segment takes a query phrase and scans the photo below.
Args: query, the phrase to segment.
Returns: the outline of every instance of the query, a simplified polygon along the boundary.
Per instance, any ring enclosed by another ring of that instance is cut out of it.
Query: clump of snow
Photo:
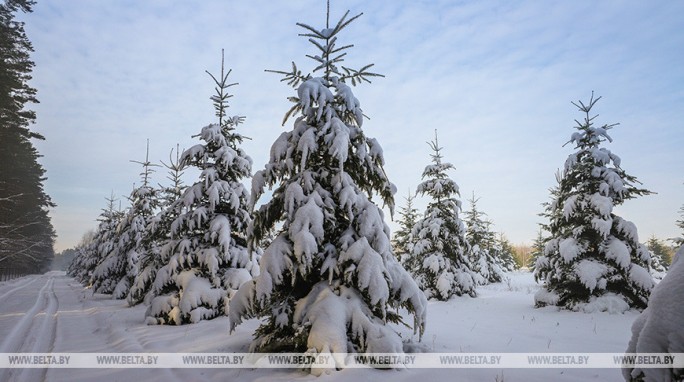
[[[560,297],[559,297],[557,293],[548,290],[544,288],[540,288],[535,294],[534,297],[536,306],[545,306],[550,305],[552,306],[557,304]]]
[[[574,214],[577,207],[577,203],[578,195],[570,195],[565,201],[563,207],[563,215],[567,221],[567,219],[568,219]]]
[[[605,265],[593,260],[583,259],[574,266],[580,281],[591,291],[598,287],[600,289],[604,289],[607,281],[603,278],[609,268]]]
[[[681,300],[684,295],[684,245],[677,252],[668,273],[654,289],[649,300],[648,306],[634,322],[632,328],[632,336],[625,353],[684,353],[684,305]],[[684,376],[684,369],[662,368],[625,368],[622,373],[626,380],[660,381],[681,380]]]
[[[304,81],[297,89],[299,99],[302,106],[302,111],[305,115],[309,114],[314,106],[321,106],[316,109],[317,114],[317,119],[321,118],[326,105],[334,100],[333,94],[325,84],[325,80],[321,78],[317,77]]]
[[[604,249],[604,251],[606,258],[614,260],[621,268],[626,269],[631,262],[630,256],[630,250],[624,242],[615,238],[610,238],[607,242],[607,244]]]
[[[341,368],[345,367],[343,354],[360,350],[370,353],[384,353],[399,354],[403,353],[402,341],[398,334],[386,325],[376,316],[371,311],[359,293],[355,290],[342,285],[332,286],[324,281],[315,285],[307,296],[297,302],[293,318],[295,327],[301,325],[310,327],[307,339],[307,347],[319,351],[329,350],[333,353],[337,353],[335,359],[336,367]],[[359,343],[364,344],[365,349],[357,349],[351,348],[347,340],[348,335]]]
[[[588,303],[581,304],[577,307],[586,313],[605,312],[612,314],[621,314],[630,309],[629,304],[620,296],[613,293],[607,293],[603,295],[592,297]]]
[[[559,246],[559,251],[561,256],[566,263],[569,263],[573,261],[577,255],[583,252],[579,246],[577,242],[573,237],[569,237],[564,239],[560,241]]]
[[[654,281],[652,275],[648,271],[648,270],[636,264],[632,264],[629,270],[629,276],[632,281],[642,289],[649,290],[654,287]]]
[[[612,219],[606,219],[597,217],[593,217],[591,221],[591,225],[593,229],[597,231],[604,239],[607,238],[610,233],[613,223]]]
[[[165,295],[161,295],[154,298],[146,313],[146,323],[170,324],[195,323],[203,319],[212,318],[216,316],[216,311],[213,307],[226,305],[221,301],[228,296],[226,290],[214,287],[209,280],[201,276],[201,273],[196,270],[187,270],[179,273],[176,278],[177,282],[179,283],[178,288],[184,292],[181,294]],[[156,317],[156,321],[152,320]]]
[[[611,198],[604,196],[599,193],[594,193],[589,198],[589,202],[598,212],[602,217],[609,217],[613,209],[613,202]]]

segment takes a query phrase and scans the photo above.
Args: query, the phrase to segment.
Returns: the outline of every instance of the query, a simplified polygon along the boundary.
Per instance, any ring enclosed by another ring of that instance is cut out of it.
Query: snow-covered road
[[[0,283],[0,353],[217,353],[246,352],[254,329],[259,325],[257,320],[246,321],[234,334],[228,334],[228,319],[224,317],[192,325],[176,326],[144,325],[145,306],[128,307],[124,301],[113,300],[110,296],[95,294],[61,272],[52,272],[44,275],[34,275]],[[461,297],[445,302],[430,302],[424,343],[431,351],[449,353],[524,352],[624,352],[630,336],[630,327],[637,314],[634,310],[623,314],[594,313],[590,314],[559,311],[555,308],[533,308],[533,296],[538,287],[529,273],[512,274],[510,283],[500,283],[478,288],[478,298]],[[96,369],[18,368],[0,370],[0,381],[129,381],[133,379],[151,381],[227,381],[320,380],[296,370],[251,369],[164,369],[100,368]],[[394,382],[423,380],[504,381],[623,381],[619,369],[417,369],[398,371],[384,371],[365,369],[345,369],[323,377],[327,381],[390,380]],[[409,336],[410,330],[399,329]]]
[[[57,331],[57,314],[59,303],[55,289],[55,280],[58,276],[54,272],[43,276],[22,278],[8,290],[0,294],[0,303],[3,312],[0,316],[0,330],[2,341],[0,345],[0,353],[18,353],[22,352],[39,353],[46,353],[54,351],[55,338]],[[47,369],[0,369],[0,382],[12,379],[23,380],[44,380]]]

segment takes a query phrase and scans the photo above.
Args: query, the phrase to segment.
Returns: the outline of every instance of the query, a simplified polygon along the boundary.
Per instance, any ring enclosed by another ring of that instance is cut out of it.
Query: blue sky
[[[363,129],[383,145],[388,175],[398,188],[397,205],[402,205],[409,189],[414,191],[431,152],[427,144],[437,128],[445,159],[457,167],[450,175],[460,185],[463,202],[476,192],[479,207],[515,245],[534,239],[542,203],[548,200],[555,173],[573,149],[563,145],[573,132],[574,120],[582,118],[570,101],[588,100],[592,91],[603,97],[596,107],[598,124],[619,122],[607,147],[622,158],[622,167],[657,194],[628,201],[615,212],[637,224],[642,242],[654,234],[662,239],[680,235],[675,223],[684,200],[684,162],[681,158],[684,133],[684,3],[676,1],[516,1],[494,2],[439,1],[332,1],[332,19],[336,20],[346,10],[365,13],[341,35],[342,43],[354,43],[345,63],[355,68],[373,61],[376,71],[387,76],[354,89],[369,120]],[[150,138],[150,159],[165,160],[177,143],[184,149],[198,142],[190,137],[215,119],[210,101],[214,86],[205,71],[219,72],[221,48],[226,50],[226,66],[233,69],[231,77],[236,83],[230,113],[247,116],[241,132],[253,139],[244,143],[257,171],[265,165],[271,144],[282,131],[281,121],[294,91],[265,69],[288,69],[292,60],[308,71],[314,66],[304,55],[314,53],[294,23],[303,22],[319,26],[325,22],[325,1],[105,1],[38,1],[32,14],[21,16],[35,49],[33,86],[38,89],[36,129],[48,139],[37,143],[47,174],[46,189],[58,206],[51,214],[57,233],[57,251],[73,246],[87,230],[92,228],[111,191],[124,200],[139,178],[140,167],[129,160],[144,160],[146,139]],[[154,181],[164,183],[164,172],[157,172]],[[417,205],[422,209],[427,202],[420,198]]]

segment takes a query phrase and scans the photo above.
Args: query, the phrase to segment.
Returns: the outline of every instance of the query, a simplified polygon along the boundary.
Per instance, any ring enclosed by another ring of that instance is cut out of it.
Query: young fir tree
[[[280,72],[297,91],[297,97],[290,98],[295,104],[286,115],[301,114],[296,120],[292,130],[282,133],[272,146],[270,160],[265,169],[256,173],[252,186],[252,200],[257,201],[267,187],[275,187],[271,199],[256,211],[250,239],[253,246],[275,229],[276,235],[261,257],[261,275],[241,288],[230,304],[231,331],[246,318],[266,316],[265,320],[257,330],[251,349],[256,351],[367,352],[402,353],[402,339],[388,324],[401,322],[398,308],[405,308],[414,318],[414,331],[423,332],[426,314],[426,298],[392,253],[389,228],[384,222],[382,210],[370,200],[375,193],[392,210],[395,187],[384,174],[382,149],[376,140],[366,137],[362,129],[363,115],[360,105],[348,84],[356,85],[375,75],[367,71],[371,65],[355,70],[339,65],[351,45],[341,46],[337,44],[339,33],[360,15],[348,19],[348,12],[334,25],[319,29],[305,24],[296,24],[305,29],[304,35],[320,52],[309,57],[316,61],[315,75],[303,75],[294,64],[291,73]],[[345,361],[336,359],[339,368]]]
[[[145,162],[131,161],[143,165],[143,170],[140,174],[142,182],[141,187],[135,187],[128,198],[131,204],[124,215],[117,229],[118,233],[117,247],[108,254],[97,266],[93,273],[93,286],[98,293],[111,293],[114,299],[126,299],[133,281],[138,273],[138,262],[141,256],[150,250],[150,242],[146,228],[148,223],[157,211],[159,202],[157,195],[157,190],[150,186],[150,177],[153,165],[149,160],[149,140],[148,142]]]
[[[676,238],[670,239],[675,245],[675,247],[680,247],[684,245],[684,207],[683,205],[680,209],[680,213],[681,219],[676,221],[676,225],[682,230],[682,234],[678,237]]]
[[[186,166],[181,160],[178,144],[175,150],[175,160],[173,159],[174,149],[170,151],[168,164],[162,161],[162,165],[168,170],[167,179],[171,182],[167,187],[160,186],[158,194],[160,211],[148,221],[145,238],[147,251],[139,258],[139,271],[134,280],[127,298],[128,304],[132,306],[145,301],[149,303],[148,297],[157,272],[169,259],[165,256],[169,251],[162,251],[165,245],[172,245],[171,234],[172,223],[179,216],[182,203],[175,203],[180,199],[185,188],[182,179]]]
[[[89,278],[86,273],[84,263],[91,257],[94,252],[93,244],[94,242],[94,237],[89,241],[83,241],[74,247],[75,255],[72,261],[67,265],[66,274],[71,277],[84,284]]]
[[[87,241],[83,240],[76,247],[76,256],[67,269],[66,274],[82,284],[87,285],[90,283],[90,277],[97,264],[97,242],[104,225],[102,220],[107,216],[112,216],[114,209],[114,194],[111,198],[107,198],[108,209],[103,209],[98,219],[100,222],[91,239]]]
[[[538,236],[533,245],[534,247],[531,262],[531,266],[536,282],[542,281],[542,275],[536,270],[538,269],[537,262],[541,257],[543,261],[547,261],[544,256],[546,245],[550,239],[549,235],[544,235],[544,232],[551,232],[550,223],[558,221],[562,218],[562,210],[556,206],[560,196],[560,185],[564,174],[558,169],[555,174],[556,185],[548,189],[549,193],[549,201],[541,203],[544,210],[537,215],[543,218],[546,221],[539,223],[539,229]],[[540,264],[543,268],[544,264]]]
[[[625,310],[631,307],[642,309],[646,306],[649,294],[654,284],[648,270],[650,255],[645,246],[639,244],[636,226],[613,213],[613,208],[628,199],[651,192],[636,187],[637,180],[622,169],[619,157],[599,145],[606,140],[613,141],[607,132],[616,125],[594,126],[591,110],[600,97],[594,100],[593,95],[588,104],[574,104],[585,116],[582,122],[577,121],[577,132],[573,133],[569,142],[575,145],[577,151],[568,157],[558,188],[558,196],[552,205],[549,225],[550,237],[546,245],[544,256],[539,257],[536,264],[536,277],[544,281],[544,287],[535,295],[536,306],[555,305],[569,309],[591,311],[599,309],[615,311]]]
[[[415,195],[411,195],[410,190],[406,199],[406,206],[400,208],[399,213],[400,217],[399,224],[399,229],[395,231],[392,240],[392,244],[394,253],[407,270],[410,270],[412,262],[410,256],[413,246],[413,241],[412,231],[419,217],[418,210],[413,206],[413,202],[415,199]]]
[[[669,262],[668,263],[669,250],[664,243],[653,235],[646,243],[646,246],[651,254],[651,261],[649,269],[655,279],[660,280],[664,277],[667,271]]]
[[[496,257],[504,272],[510,272],[518,268],[515,258],[515,250],[511,244],[503,233],[499,233],[494,253]]]
[[[532,244],[532,249],[530,259],[527,266],[528,266],[534,271],[536,268],[536,263],[537,259],[544,256],[544,251],[546,243],[548,239],[543,235],[543,228],[540,227],[538,231],[537,236],[534,240]]]
[[[201,171],[199,180],[185,190],[182,196],[170,209],[178,209],[178,215],[171,225],[171,240],[163,246],[161,255],[169,261],[157,271],[152,290],[151,304],[146,312],[146,323],[151,324],[186,324],[214,318],[225,314],[231,294],[243,283],[251,279],[258,270],[256,259],[252,259],[247,250],[247,228],[250,223],[249,195],[241,181],[251,175],[252,160],[240,147],[244,137],[235,131],[244,118],[239,116],[227,117],[229,93],[228,89],[237,84],[228,82],[229,71],[225,73],[222,59],[221,76],[217,78],[210,74],[216,85],[217,94],[211,97],[218,117],[218,124],[211,124],[203,128],[197,136],[204,142],[188,149],[181,155],[181,162],[185,165],[194,166]]]
[[[77,255],[67,270],[67,274],[86,286],[89,286],[93,271],[97,265],[109,251],[109,247],[103,247],[102,253],[99,250],[106,238],[110,238],[115,231],[120,219],[120,213],[114,209],[116,200],[113,193],[110,198],[106,198],[107,204],[107,208],[103,209],[98,219],[99,223],[98,226],[90,240],[84,240],[82,244],[77,246]]]
[[[427,165],[422,175],[423,182],[417,186],[417,194],[428,195],[431,199],[423,216],[416,224],[413,231],[415,242],[412,254],[417,264],[416,268],[412,270],[418,284],[425,292],[428,298],[446,300],[455,295],[476,295],[475,288],[478,276],[468,258],[470,247],[467,241],[464,223],[460,218],[461,204],[458,184],[447,175],[447,171],[455,167],[450,163],[443,163],[441,151],[437,138],[428,144],[434,152],[431,156],[433,164]]]
[[[499,282],[505,280],[505,272],[502,260],[503,252],[494,232],[490,229],[492,222],[488,220],[485,213],[477,209],[477,203],[478,199],[473,192],[473,197],[467,201],[470,203],[470,210],[464,212],[465,217],[464,221],[466,225],[466,239],[470,247],[468,257],[473,269],[476,273],[475,280],[477,284],[483,285],[495,282]]]

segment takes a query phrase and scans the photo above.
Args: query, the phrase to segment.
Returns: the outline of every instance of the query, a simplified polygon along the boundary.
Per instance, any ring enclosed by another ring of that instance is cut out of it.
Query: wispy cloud
[[[677,210],[684,201],[684,166],[679,154],[684,140],[684,72],[682,3],[676,2],[549,2],[357,1],[333,2],[333,20],[348,8],[365,15],[349,27],[342,41],[356,44],[347,61],[352,67],[372,62],[385,77],[358,88],[356,94],[371,119],[363,126],[368,135],[376,137],[384,147],[388,174],[398,187],[397,203],[401,203],[408,187],[415,188],[430,151],[425,143],[437,128],[446,158],[457,166],[452,176],[460,184],[464,200],[474,189],[481,198],[480,206],[515,243],[533,239],[541,203],[546,201],[555,171],[572,149],[562,146],[572,132],[573,119],[580,117],[569,101],[588,98],[592,90],[605,97],[597,106],[600,123],[620,122],[609,148],[622,157],[625,168],[659,194],[627,203],[621,211],[638,225],[643,238],[653,233],[665,238],[676,235]],[[34,13],[26,17],[28,34],[36,49],[33,85],[39,89],[38,128],[49,139],[39,145],[48,174],[47,189],[59,206],[53,213],[59,236],[58,250],[73,245],[94,222],[111,190],[122,196],[128,194],[140,169],[128,160],[143,158],[146,138],[151,138],[151,158],[165,159],[176,142],[187,148],[196,142],[190,137],[215,118],[209,99],[213,88],[205,70],[218,71],[221,48],[226,48],[226,64],[233,69],[232,79],[238,83],[230,110],[248,118],[243,132],[253,139],[244,143],[258,170],[268,159],[268,148],[281,131],[280,122],[292,91],[264,69],[286,69],[292,60],[309,69],[305,54],[312,52],[294,24],[299,21],[319,25],[324,22],[325,2],[209,1],[194,3],[180,1],[102,2],[75,0],[67,2],[38,2]]]

